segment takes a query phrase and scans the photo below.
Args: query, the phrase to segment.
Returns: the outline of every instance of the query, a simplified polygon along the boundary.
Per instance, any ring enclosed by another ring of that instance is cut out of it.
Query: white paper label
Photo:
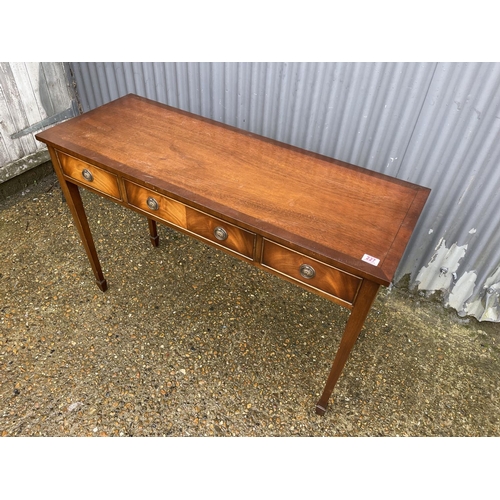
[[[363,258],[362,256],[362,260],[372,265],[377,266],[380,262],[380,260],[367,254],[364,254]]]

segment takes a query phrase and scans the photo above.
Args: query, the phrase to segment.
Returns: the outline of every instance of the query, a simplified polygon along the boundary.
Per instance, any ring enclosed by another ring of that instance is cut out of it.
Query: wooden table
[[[36,139],[47,144],[55,171],[79,232],[99,287],[104,292],[107,288],[78,188],[86,188],[147,217],[152,245],[158,246],[157,222],[165,224],[345,307],[351,312],[322,395],[316,405],[316,413],[325,414],[330,396],[380,287],[389,285],[430,191],[426,188],[274,141],[133,95],[128,95],[40,133]]]

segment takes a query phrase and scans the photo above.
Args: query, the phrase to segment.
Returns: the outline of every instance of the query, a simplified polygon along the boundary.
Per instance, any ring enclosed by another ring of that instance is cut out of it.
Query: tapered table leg
[[[95,276],[97,285],[103,292],[107,290],[107,282],[103,275],[101,267],[95,247],[93,239],[88,223],[79,190],[77,185],[70,183],[66,183],[68,192],[70,196],[66,198],[68,205],[70,208],[73,215],[74,221],[80,234],[81,239]]]
[[[328,401],[352,349],[356,341],[373,302],[377,294],[380,285],[365,279],[362,284],[355,305],[352,310],[348,320],[327,381],[322,395],[316,405],[316,413],[320,415],[324,415],[328,405]]]
[[[159,238],[157,230],[157,224],[155,220],[151,219],[148,218],[148,223],[151,243],[153,247],[158,247],[159,245]]]
[[[63,175],[56,155],[53,149],[49,146],[49,150],[54,168],[59,180],[60,185],[78,231],[95,276],[97,285],[103,292],[107,290],[107,282],[103,275],[101,267],[84,208],[80,193],[77,185],[66,181]]]

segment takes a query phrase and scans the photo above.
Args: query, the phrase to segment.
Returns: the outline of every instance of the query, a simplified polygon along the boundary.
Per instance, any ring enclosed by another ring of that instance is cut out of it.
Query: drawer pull
[[[84,179],[90,182],[91,182],[95,179],[94,178],[91,172],[87,169],[83,169],[82,171],[82,175]]]
[[[228,238],[228,234],[226,230],[223,228],[219,226],[217,226],[214,230],[214,234],[215,238],[221,241],[223,241],[227,239]]]
[[[156,199],[152,197],[148,197],[146,202],[148,206],[151,210],[157,210],[159,209],[159,205]]]
[[[310,279],[314,278],[316,274],[316,273],[313,267],[307,264],[302,264],[299,269],[300,274],[303,278]]]

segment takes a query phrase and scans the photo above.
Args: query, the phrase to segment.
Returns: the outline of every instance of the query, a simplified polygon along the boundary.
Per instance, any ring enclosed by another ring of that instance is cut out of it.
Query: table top
[[[262,235],[341,265],[346,269],[385,285],[390,283],[430,191],[426,188],[291,146],[244,131],[134,95],[130,94],[37,134],[37,139],[62,151],[105,168],[126,178],[135,179],[174,198],[222,216]],[[364,260],[380,261],[376,266]]]

